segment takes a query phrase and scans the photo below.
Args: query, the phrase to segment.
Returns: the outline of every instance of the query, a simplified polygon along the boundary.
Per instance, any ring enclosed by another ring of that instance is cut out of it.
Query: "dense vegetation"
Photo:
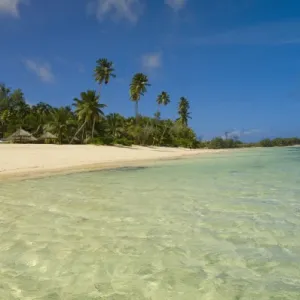
[[[295,137],[293,138],[282,138],[268,139],[264,139],[256,143],[244,143],[239,140],[235,139],[224,139],[220,137],[218,137],[211,140],[212,141],[203,142],[199,142],[198,147],[208,148],[215,149],[236,148],[260,147],[274,147],[287,146],[300,145],[300,139]]]
[[[189,102],[185,97],[180,97],[178,105],[178,120],[161,119],[161,107],[170,104],[170,97],[168,93],[163,91],[158,95],[156,100],[158,108],[153,117],[141,116],[138,110],[138,105],[150,85],[148,78],[145,74],[137,73],[133,77],[129,87],[130,99],[135,103],[135,117],[126,118],[118,113],[105,115],[105,109],[107,105],[103,103],[102,92],[101,94],[93,90],[88,90],[81,93],[80,97],[74,99],[71,106],[61,107],[55,107],[43,102],[30,106],[26,101],[21,89],[11,90],[3,84],[0,85],[0,138],[7,137],[21,127],[38,138],[45,131],[56,135],[58,143],[84,143],[107,144],[120,144],[129,145],[133,144],[146,145],[155,145],[191,147],[197,147],[197,138],[195,132],[187,125],[190,117]],[[116,77],[113,63],[105,59],[99,59],[94,70],[94,77],[100,88],[104,85],[110,84],[111,80]]]
[[[70,106],[55,107],[43,102],[31,106],[26,101],[21,89],[12,90],[4,84],[0,84],[0,138],[6,138],[21,127],[38,138],[45,132],[50,132],[57,137],[56,143],[77,143],[112,144],[133,145],[131,144],[199,148],[233,148],[249,146],[262,146],[267,147],[300,144],[300,140],[296,138],[292,139],[286,139],[264,140],[257,144],[244,144],[240,141],[235,139],[223,139],[219,137],[207,142],[200,142],[195,133],[188,125],[188,120],[191,119],[190,106],[188,99],[182,96],[178,101],[178,118],[174,120],[161,118],[161,107],[169,104],[171,100],[167,92],[163,91],[158,95],[156,100],[158,108],[152,117],[140,115],[138,105],[144,95],[151,86],[147,76],[142,73],[137,73],[133,77],[129,87],[130,100],[135,103],[135,116],[127,118],[117,113],[105,114],[106,105],[102,100],[102,93],[90,89],[81,93],[79,98],[75,98]],[[99,84],[99,90],[104,85],[108,85],[116,77],[113,63],[105,59],[99,59],[96,63],[94,74],[95,81]]]

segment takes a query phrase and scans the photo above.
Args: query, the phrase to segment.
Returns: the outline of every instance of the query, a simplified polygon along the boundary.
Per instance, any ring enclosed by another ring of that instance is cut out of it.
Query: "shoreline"
[[[163,161],[182,159],[200,156],[206,154],[211,154],[224,152],[228,152],[228,149],[215,150],[209,149],[192,149],[159,147],[150,147],[134,146],[130,147],[116,146],[73,145],[57,145],[3,144],[0,147],[0,182],[4,181],[33,179],[53,176],[58,175],[65,175],[93,171],[115,169],[126,167],[150,166]]]

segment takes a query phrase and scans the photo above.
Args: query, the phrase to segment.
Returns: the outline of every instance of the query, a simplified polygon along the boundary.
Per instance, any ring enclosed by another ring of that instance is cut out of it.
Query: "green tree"
[[[40,132],[44,125],[47,124],[47,123],[51,117],[51,113],[53,112],[53,108],[52,106],[48,104],[43,102],[39,102],[31,107],[31,114],[33,119],[34,117],[37,121],[37,128],[36,126],[34,134],[40,133],[42,132]]]
[[[74,137],[82,130],[83,130],[86,125],[91,125],[92,127],[92,138],[94,137],[94,133],[95,123],[100,120],[101,117],[105,115],[102,109],[106,107],[106,105],[101,103],[99,103],[99,98],[101,97],[95,93],[97,92],[93,90],[89,90],[86,92],[82,92],[80,96],[81,96],[81,99],[75,98],[74,99],[75,113],[77,116],[78,120],[81,125],[77,131]]]
[[[21,89],[17,89],[13,91],[9,88],[7,88],[4,84],[0,84],[0,113],[2,116],[2,132],[5,128],[9,128],[10,131],[14,131],[19,127],[24,125],[24,122],[27,115],[30,114],[30,106],[26,102],[24,95]],[[6,116],[7,117],[3,118],[4,111]]]
[[[157,116],[158,114],[160,118],[160,106],[163,105],[165,106],[169,104],[170,102],[170,97],[168,93],[164,91],[162,92],[160,93],[162,94],[159,94],[156,100],[156,101],[158,105]]]
[[[138,123],[138,103],[140,100],[141,96],[143,96],[147,91],[147,87],[151,85],[148,82],[148,78],[145,74],[141,73],[136,73],[133,77],[130,86],[130,98],[134,103],[135,101],[135,109],[136,123]]]
[[[267,138],[268,139],[264,139],[259,142],[259,145],[263,147],[272,147],[273,145],[271,140]]]
[[[107,128],[107,133],[115,140],[121,137],[124,132],[125,120],[120,114],[116,113],[113,113],[106,116]]]
[[[113,62],[110,61],[105,58],[101,58],[103,59],[98,59],[96,62],[96,66],[94,72],[94,77],[96,81],[101,86],[102,82],[103,84],[103,81],[106,86],[109,82],[111,78],[115,78],[117,76],[114,74],[115,68],[114,70]]]
[[[52,106],[48,104],[43,102],[41,102],[37,103],[38,104],[32,106],[32,111],[33,111],[38,114],[45,115],[49,115],[52,111],[53,110]]]
[[[50,121],[45,127],[46,130],[51,132],[56,135],[57,135],[59,144],[62,144],[64,140],[68,140],[70,130],[69,130],[72,125],[74,125],[74,117],[69,107],[59,107],[61,108],[54,109],[51,113],[51,119]]]
[[[188,119],[191,119],[189,110],[190,108],[189,102],[185,97],[181,97],[179,102],[178,109],[179,119],[178,117],[177,121],[184,126],[188,126]]]
[[[217,137],[213,139],[212,139],[209,144],[209,148],[212,149],[220,149],[225,148],[226,143],[225,142],[221,137]]]
[[[7,87],[4,83],[1,83],[0,86],[0,112],[3,112],[4,110],[9,108],[9,102],[11,93],[11,89]]]

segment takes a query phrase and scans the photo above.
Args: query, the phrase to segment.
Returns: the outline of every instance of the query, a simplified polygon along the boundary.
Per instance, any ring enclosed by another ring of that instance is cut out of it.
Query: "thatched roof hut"
[[[37,139],[30,133],[26,131],[21,128],[17,130],[17,131],[7,138],[6,137],[6,141],[9,141],[23,143],[37,141]]]
[[[52,140],[56,140],[57,138],[58,137],[53,134],[49,132],[44,132],[39,138],[39,140],[49,140],[47,139]]]

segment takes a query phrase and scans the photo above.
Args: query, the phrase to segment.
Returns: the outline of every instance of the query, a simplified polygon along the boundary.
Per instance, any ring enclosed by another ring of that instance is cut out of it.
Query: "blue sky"
[[[152,86],[140,102],[140,113],[152,115],[156,110],[156,95],[163,90],[170,92],[172,103],[161,111],[163,116],[175,118],[178,99],[182,96],[189,98],[193,118],[190,123],[197,133],[207,139],[230,130],[242,135],[243,140],[253,140],[264,137],[300,135],[300,0],[89,0],[0,0],[0,33],[1,37],[0,58],[0,81],[13,88],[22,88],[29,103],[33,104],[43,100],[56,106],[71,104],[74,97],[78,97],[81,91],[98,88],[92,77],[95,61],[99,58],[106,57],[115,63],[117,78],[103,89],[101,101],[108,105],[107,112],[116,111],[128,116],[134,114],[134,108],[129,99],[128,87],[133,74],[141,71],[147,73]]]

